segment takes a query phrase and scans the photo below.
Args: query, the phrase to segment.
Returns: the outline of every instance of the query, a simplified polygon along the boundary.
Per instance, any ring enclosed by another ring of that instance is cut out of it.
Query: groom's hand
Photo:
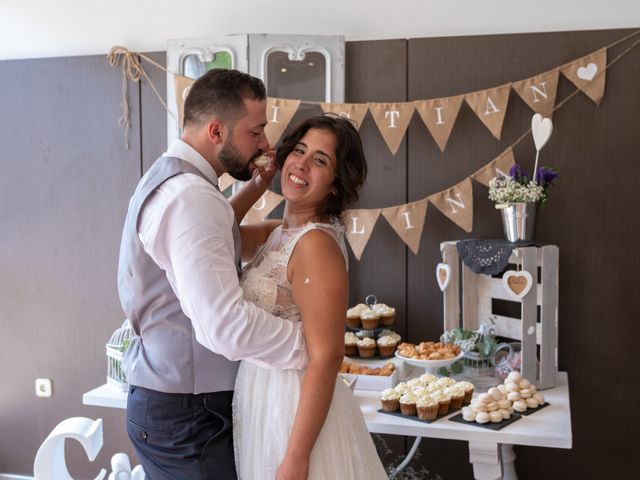
[[[309,458],[303,459],[294,459],[286,454],[284,460],[279,468],[276,475],[276,480],[307,480],[309,473]]]
[[[257,186],[262,188],[266,190],[269,186],[273,178],[277,172],[277,168],[275,164],[275,150],[271,149],[271,150],[264,152],[263,156],[268,158],[271,160],[266,165],[258,167],[254,170],[254,180]]]

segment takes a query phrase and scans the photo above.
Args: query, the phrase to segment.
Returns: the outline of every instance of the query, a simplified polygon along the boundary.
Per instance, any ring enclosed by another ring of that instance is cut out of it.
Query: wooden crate
[[[460,261],[455,242],[442,242],[441,247],[443,262],[450,267],[450,279],[444,291],[444,330],[461,327],[470,330],[477,330],[481,324],[490,322],[490,317],[494,318],[496,332],[498,336],[520,341],[522,345],[522,374],[540,389],[555,387],[558,367],[557,360],[558,328],[558,270],[559,250],[557,246],[525,247],[514,249],[509,260],[509,264],[518,264],[532,276],[532,289],[520,300],[515,299],[503,288],[502,279],[474,273]],[[492,307],[493,298],[521,303],[521,316],[517,318],[493,314]],[[537,309],[540,305],[540,323],[537,322]],[[538,266],[542,272],[538,279]],[[512,265],[508,269],[516,269]]]

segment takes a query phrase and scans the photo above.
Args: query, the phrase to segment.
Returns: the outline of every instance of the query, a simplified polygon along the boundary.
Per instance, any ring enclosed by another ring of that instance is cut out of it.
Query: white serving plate
[[[451,365],[464,357],[464,352],[460,352],[456,357],[448,359],[438,360],[422,360],[404,357],[398,351],[395,352],[395,357],[401,360],[406,363],[415,367],[424,368],[426,372],[433,372],[439,368],[443,367],[447,367]]]

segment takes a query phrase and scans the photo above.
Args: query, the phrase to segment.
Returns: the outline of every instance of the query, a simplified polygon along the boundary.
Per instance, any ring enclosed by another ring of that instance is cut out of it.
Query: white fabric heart
[[[436,270],[436,276],[439,287],[441,291],[444,291],[450,283],[451,275],[451,268],[448,264],[442,263],[438,263]]]
[[[552,121],[548,118],[544,118],[541,114],[537,113],[532,116],[531,126],[534,142],[537,151],[540,151],[548,141],[552,133],[553,128]]]
[[[597,65],[593,63],[589,63],[586,67],[579,67],[577,71],[577,76],[581,79],[588,81],[591,81],[595,76],[598,70]]]
[[[502,276],[502,283],[505,290],[508,294],[518,299],[522,299],[532,289],[533,281],[531,274],[527,271],[519,271],[509,270]]]

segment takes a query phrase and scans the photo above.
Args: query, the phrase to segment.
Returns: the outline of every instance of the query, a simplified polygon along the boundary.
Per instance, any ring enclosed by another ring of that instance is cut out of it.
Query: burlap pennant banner
[[[422,233],[424,226],[428,202],[426,198],[422,200],[403,205],[382,209],[382,214],[399,236],[416,256],[418,254]]]
[[[432,203],[446,216],[460,227],[467,232],[471,232],[473,224],[473,192],[471,178],[467,178],[454,186],[444,191],[429,196],[428,200]]]
[[[346,210],[343,215],[343,220],[345,227],[345,235],[357,260],[359,261],[373,230],[382,209],[353,209],[351,210]]]
[[[559,74],[559,69],[553,70],[528,79],[513,83],[512,87],[534,112],[539,113],[544,117],[551,117],[555,103]]]
[[[604,95],[606,68],[606,47],[591,54],[570,63],[560,68],[560,70],[573,84],[590,98],[598,105],[601,101]]]
[[[364,103],[356,103],[352,104],[344,103],[320,103],[323,113],[332,113],[350,119],[358,131],[369,108],[368,104]]]
[[[230,175],[231,174],[225,173],[219,178],[218,182],[218,186],[220,191],[223,192],[232,185],[236,182],[236,181],[237,180]]]
[[[465,95],[465,100],[478,117],[489,130],[495,138],[499,140],[506,112],[511,84],[506,84],[498,87],[470,93]]]
[[[271,146],[275,146],[297,111],[301,101],[299,100],[284,99],[269,97],[267,99],[267,124],[265,128],[265,133]]]
[[[393,155],[396,154],[403,139],[407,128],[413,114],[415,108],[413,102],[409,103],[369,103],[369,109],[388,147]]]
[[[280,195],[267,190],[257,202],[252,207],[247,213],[245,217],[246,223],[250,224],[259,222],[265,219],[267,215],[273,211],[285,198]]]
[[[510,147],[486,165],[471,175],[471,178],[488,187],[489,185],[489,181],[497,176],[501,176],[508,177],[511,166],[515,164],[515,159],[513,153],[512,147]]]
[[[174,79],[176,106],[178,115],[178,119],[180,128],[182,128],[184,119],[184,102],[188,94],[191,87],[195,81],[190,78],[178,75],[174,75]]]
[[[415,107],[441,151],[444,151],[460,109],[464,95],[431,100],[417,101],[414,102]]]

